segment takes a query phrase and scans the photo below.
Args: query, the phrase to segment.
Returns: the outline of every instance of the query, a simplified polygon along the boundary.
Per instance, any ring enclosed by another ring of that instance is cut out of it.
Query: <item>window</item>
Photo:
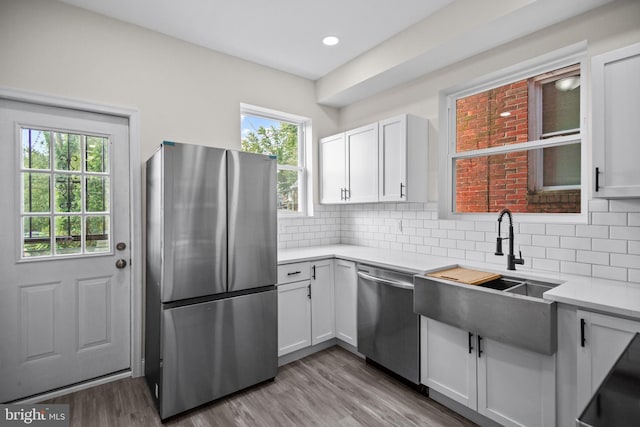
[[[306,128],[309,123],[308,119],[256,107],[242,106],[241,111],[241,147],[243,151],[276,156],[277,160],[277,185],[278,211],[279,215],[307,214],[307,169],[305,165]]]
[[[102,136],[78,134],[61,131],[22,127],[20,131],[21,155],[20,171],[22,184],[21,199],[22,259],[48,258],[74,255],[107,253],[111,251],[110,210],[109,139]]]
[[[450,95],[446,98],[448,107],[451,139],[446,143],[451,185],[447,189],[452,213],[495,213],[507,206],[514,212],[580,214],[583,202],[581,192],[582,160],[581,103],[580,65],[576,59],[573,64],[549,67],[537,67],[532,73],[522,72],[517,79],[502,79],[499,84],[487,84]]]

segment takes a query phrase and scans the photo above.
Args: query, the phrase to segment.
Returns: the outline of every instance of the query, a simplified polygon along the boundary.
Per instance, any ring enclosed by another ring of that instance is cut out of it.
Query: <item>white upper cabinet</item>
[[[353,203],[378,202],[378,123],[369,125],[345,132],[347,156],[347,192],[346,197],[348,202]]]
[[[593,57],[592,62],[593,92],[593,138],[594,196],[606,198],[640,198],[640,175],[637,164],[640,157],[640,119],[640,47],[640,43]]]
[[[379,160],[379,202],[396,202],[400,201],[423,202],[427,200],[427,185],[428,123],[426,119],[406,114],[387,119],[379,122]]]
[[[320,199],[321,203],[329,204],[336,203],[340,203],[345,200],[346,182],[346,162],[345,133],[339,134],[324,138],[319,141],[320,175],[321,186],[320,187],[321,194]]]
[[[414,116],[405,114],[319,140],[321,194],[320,201],[325,204],[342,203],[399,202],[423,202],[427,200],[428,120]]]

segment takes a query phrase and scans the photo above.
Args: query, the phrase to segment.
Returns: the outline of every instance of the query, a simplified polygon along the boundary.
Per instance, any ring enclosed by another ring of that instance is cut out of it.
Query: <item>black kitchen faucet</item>
[[[507,208],[505,208],[499,213],[498,222],[498,235],[496,243],[496,248],[495,255],[502,256],[504,255],[502,251],[502,240],[509,240],[509,252],[507,256],[507,270],[516,270],[515,265],[517,264],[524,265],[524,260],[522,257],[521,250],[519,253],[519,258],[516,258],[514,254],[514,238],[513,223],[511,211]],[[502,218],[507,213],[509,220],[509,237],[505,238],[500,237],[501,230],[501,226]]]

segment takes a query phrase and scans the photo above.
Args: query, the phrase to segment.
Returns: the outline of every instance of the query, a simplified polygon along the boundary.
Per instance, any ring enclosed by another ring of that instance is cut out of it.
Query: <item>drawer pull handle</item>
[[[287,273],[287,276],[291,276],[299,274],[301,274],[301,271],[294,271],[296,272],[291,272]]]

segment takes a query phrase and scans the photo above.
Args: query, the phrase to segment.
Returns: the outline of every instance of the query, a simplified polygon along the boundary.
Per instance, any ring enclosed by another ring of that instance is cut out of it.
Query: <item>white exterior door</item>
[[[0,161],[2,192],[0,262],[0,402],[13,401],[130,368],[130,226],[128,121],[122,118],[5,100],[0,100],[0,141],[3,151]]]

